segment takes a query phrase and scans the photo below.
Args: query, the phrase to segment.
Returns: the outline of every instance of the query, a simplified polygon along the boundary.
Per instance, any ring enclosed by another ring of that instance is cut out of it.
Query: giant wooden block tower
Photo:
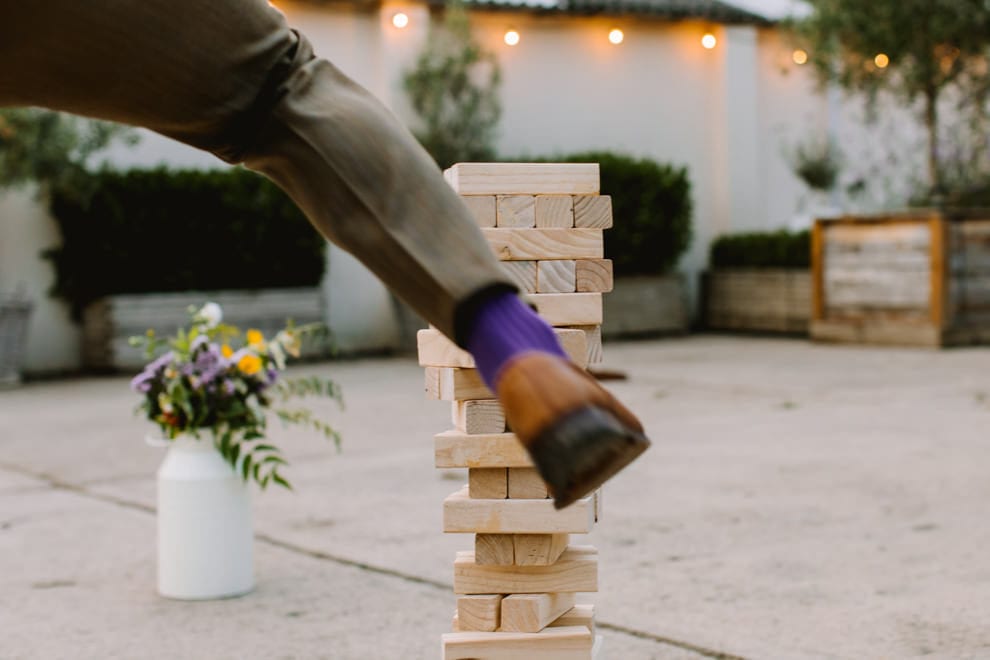
[[[432,328],[418,335],[419,362],[425,367],[428,397],[452,402],[453,429],[435,436],[435,463],[438,468],[468,468],[469,484],[443,502],[443,531],[474,534],[474,549],[457,553],[454,565],[454,589],[458,599],[452,632],[442,637],[443,660],[602,660],[602,638],[595,635],[593,606],[577,602],[576,593],[597,591],[598,557],[594,547],[570,544],[570,535],[590,532],[600,514],[600,491],[560,511],[555,510],[548,489],[507,424],[499,403],[474,368],[473,358]],[[457,164],[444,173],[449,184],[462,196],[503,267],[555,330],[570,358],[582,367],[601,359],[602,293],[612,289],[611,261],[603,259],[603,230],[612,225],[611,198],[599,194],[598,164],[475,164]]]

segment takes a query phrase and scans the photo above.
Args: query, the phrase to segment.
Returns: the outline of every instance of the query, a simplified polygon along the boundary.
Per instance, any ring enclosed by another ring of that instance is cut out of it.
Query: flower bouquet
[[[192,320],[189,329],[179,329],[174,337],[160,340],[150,329],[146,336],[130,338],[131,346],[144,346],[148,359],[164,348],[169,349],[152,361],[131,382],[131,388],[143,397],[137,411],[158,425],[168,442],[185,435],[200,439],[203,432],[208,433],[220,455],[247,481],[252,478],[263,490],[271,482],[292,489],[279,469],[287,463],[276,446],[264,442],[268,410],[285,423],[308,427],[333,440],[339,448],[340,438],[334,429],[307,409],[283,407],[289,399],[310,396],[327,396],[342,405],[340,391],[334,382],[316,377],[290,379],[283,376],[287,357],[298,357],[303,337],[322,331],[321,324],[294,327],[291,323],[269,340],[258,330],[250,329],[243,333],[236,327],[222,323],[222,309],[215,303],[208,303],[198,310],[190,309]]]

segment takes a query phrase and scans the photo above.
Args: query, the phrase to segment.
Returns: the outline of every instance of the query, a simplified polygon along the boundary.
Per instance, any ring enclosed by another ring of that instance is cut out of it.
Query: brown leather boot
[[[545,353],[532,352],[515,358],[500,372],[497,389],[509,426],[526,448],[555,498],[555,507],[560,509],[589,494],[646,450],[650,444],[638,419],[583,370],[562,358]]]

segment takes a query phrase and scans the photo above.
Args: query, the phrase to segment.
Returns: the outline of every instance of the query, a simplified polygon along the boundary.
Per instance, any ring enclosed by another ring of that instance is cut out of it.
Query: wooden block
[[[576,291],[576,275],[575,268],[576,260],[545,260],[538,262],[536,287],[538,293],[572,293]]]
[[[599,167],[597,163],[576,164],[572,163],[457,163],[445,172],[445,177],[454,190],[462,195],[511,194],[597,194],[599,190]]]
[[[525,566],[546,566],[555,563],[567,547],[569,540],[569,534],[518,534],[513,536],[513,560],[516,565]]]
[[[509,566],[515,564],[515,545],[514,541],[517,536],[509,534],[475,534],[475,562],[480,565],[492,565]]]
[[[506,428],[505,416],[500,403],[496,400],[471,400],[467,401],[453,401],[452,406],[452,420],[457,430],[467,434],[495,434],[505,432]]]
[[[435,468],[489,468],[532,467],[533,463],[524,447],[512,433],[468,435],[455,430],[451,430],[435,435]]]
[[[558,227],[563,228],[572,228],[574,223],[573,206],[573,197],[569,195],[540,195],[536,197],[535,210],[535,227],[540,228]]]
[[[595,631],[594,624],[594,604],[576,604],[573,608],[565,613],[550,624],[551,627],[557,627],[581,625],[587,627],[593,635]]]
[[[584,626],[594,635],[595,631],[594,618],[594,604],[576,604],[572,608],[546,626],[549,627]],[[455,632],[462,631],[457,612],[454,612],[452,624],[452,630]]]
[[[612,204],[611,197],[607,195],[595,195],[589,196],[574,196],[574,226],[580,228],[598,228],[603,229],[612,227],[613,223],[612,216]]]
[[[418,358],[420,366],[450,367],[457,368],[475,368],[473,356],[460,348],[436,329],[429,328],[417,331]],[[568,328],[555,329],[555,333],[563,348],[573,362],[583,367],[587,365],[587,339],[583,331]],[[580,311],[588,311],[577,301],[570,306],[554,301],[543,300],[552,314],[562,317],[575,314]],[[531,294],[530,298],[534,297],[559,295],[582,296],[597,296],[600,304],[600,294]],[[583,323],[577,322],[570,325],[591,325],[594,323]],[[585,301],[584,305],[589,307],[589,301]]]
[[[507,481],[507,468],[469,468],[469,497],[476,499],[504,499],[508,496]]]
[[[466,631],[495,632],[500,626],[500,616],[502,595],[467,595],[458,597],[457,602],[456,625],[459,630]],[[517,610],[522,608],[517,605]]]
[[[575,626],[550,628],[537,633],[508,633],[462,632],[446,633],[442,637],[443,660],[592,660],[595,643],[590,632],[586,628]]]
[[[550,496],[548,487],[535,468],[514,468],[508,470],[508,482],[507,497],[514,499],[544,499]]]
[[[492,195],[484,196],[463,196],[462,200],[471,212],[477,225],[481,227],[491,228],[496,226],[496,196]]]
[[[575,266],[575,276],[576,292],[608,292],[613,290],[613,267],[611,259],[595,259],[591,260],[577,260]]]
[[[511,593],[509,594],[593,592],[598,590],[598,558],[596,549],[589,546],[570,546],[555,563],[549,566],[507,566],[477,565],[472,551],[457,552],[454,565],[454,593],[460,594]]]
[[[555,326],[578,325],[599,325],[603,322],[602,293],[542,294],[529,294],[526,298],[535,305],[539,314],[550,324]]]
[[[531,195],[498,195],[497,200],[497,215],[496,226],[508,228],[535,228],[535,197]]]
[[[436,370],[436,392],[431,391],[432,377],[428,376],[427,385],[428,397],[445,401],[462,400],[491,399],[495,398],[495,394],[487,387],[477,370],[446,367],[427,367],[425,371]]]
[[[602,229],[579,229],[553,228],[537,229],[489,228],[480,229],[497,258],[503,261],[553,259],[600,259],[603,255],[603,240]]]
[[[576,329],[580,329],[585,332],[587,345],[587,359],[589,364],[598,363],[602,361],[603,357],[603,351],[601,325],[590,325],[588,326],[576,326]],[[439,386],[442,392],[443,386],[443,380],[444,376],[441,371]]]
[[[537,284],[537,261],[500,261],[499,264],[502,270],[510,280],[514,282],[520,289],[523,293],[535,293]]]
[[[443,531],[450,533],[497,533],[522,534],[589,533],[594,525],[594,496],[584,498],[561,510],[554,509],[552,500],[520,500],[504,499],[496,500],[470,499],[467,487],[445,498],[443,506]]]
[[[501,619],[500,630],[504,632],[539,632],[575,606],[575,593],[543,593],[541,594],[515,594],[507,596],[502,600]]]
[[[424,388],[428,399],[441,399],[441,368],[437,367],[426,367],[424,370]]]

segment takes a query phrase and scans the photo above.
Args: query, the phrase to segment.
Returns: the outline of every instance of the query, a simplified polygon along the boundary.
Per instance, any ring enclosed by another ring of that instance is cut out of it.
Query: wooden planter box
[[[676,275],[619,277],[614,280],[613,290],[604,295],[604,320],[602,330],[604,338],[630,337],[669,334],[685,334],[689,328],[689,316],[686,289],[682,276]]]
[[[83,320],[83,360],[85,368],[105,371],[138,370],[147,363],[142,350],[130,346],[128,341],[131,336],[142,335],[150,328],[160,335],[172,335],[180,327],[188,326],[190,319],[188,312],[190,306],[199,307],[208,301],[217,302],[223,309],[225,322],[245,330],[249,328],[260,329],[268,338],[283,327],[289,318],[298,325],[325,321],[323,296],[320,289],[316,287],[251,291],[194,292],[122,295],[103,298],[87,306]],[[325,344],[304,345],[303,356],[314,357],[329,352]]]
[[[794,334],[807,334],[811,312],[811,272],[805,269],[763,268],[734,268],[709,271],[702,275],[703,306],[705,317],[705,326],[710,329],[755,332],[768,332]]]
[[[847,217],[817,221],[812,234],[813,291],[811,337],[816,340],[842,342],[933,347],[990,341],[990,211],[925,211],[884,216]]]

